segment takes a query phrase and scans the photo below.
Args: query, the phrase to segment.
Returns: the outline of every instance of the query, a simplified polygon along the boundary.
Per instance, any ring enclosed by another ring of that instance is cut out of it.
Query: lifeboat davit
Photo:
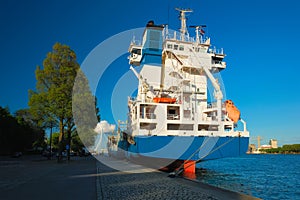
[[[153,100],[155,103],[171,103],[172,104],[176,102],[176,98],[162,97],[154,97]]]
[[[231,100],[226,100],[225,102],[225,106],[228,117],[233,121],[235,122],[233,123],[237,123],[240,118],[240,112]]]

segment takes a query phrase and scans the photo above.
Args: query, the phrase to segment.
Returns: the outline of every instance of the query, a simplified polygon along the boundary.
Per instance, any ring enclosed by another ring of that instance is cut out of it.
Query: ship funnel
[[[146,26],[146,27],[150,27],[154,25],[154,21],[152,20],[148,21],[148,22]]]

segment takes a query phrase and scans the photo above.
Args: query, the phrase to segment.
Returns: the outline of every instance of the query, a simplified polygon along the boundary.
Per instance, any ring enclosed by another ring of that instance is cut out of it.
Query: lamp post
[[[50,157],[49,157],[51,161],[52,153],[52,120],[50,123],[50,145],[49,143],[50,149]]]

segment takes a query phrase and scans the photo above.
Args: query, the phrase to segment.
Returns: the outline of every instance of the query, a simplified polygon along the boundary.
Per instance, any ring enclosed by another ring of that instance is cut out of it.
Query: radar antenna
[[[180,31],[181,35],[180,37],[181,41],[184,41],[184,36],[188,33],[186,25],[186,18],[185,13],[192,12],[192,10],[190,9],[184,9],[176,8],[176,11],[177,9],[180,13],[180,17],[179,18],[181,21],[181,26]]]

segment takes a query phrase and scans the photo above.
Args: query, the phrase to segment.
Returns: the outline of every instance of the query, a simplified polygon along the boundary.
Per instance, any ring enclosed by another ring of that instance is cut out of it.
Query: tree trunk
[[[58,163],[62,158],[62,152],[64,148],[63,142],[64,140],[64,131],[63,118],[61,118],[59,124],[60,130],[59,141],[59,145],[58,156],[57,158],[58,160],[57,159]]]
[[[67,152],[67,156],[68,162],[70,160],[70,156],[71,142],[71,132],[68,128],[67,133],[67,146],[68,144]]]
[[[71,144],[71,135],[73,127],[72,122],[72,118],[70,118],[69,120],[68,118],[67,125],[67,144],[68,146],[67,151],[67,155],[68,161],[70,160],[70,156]]]

